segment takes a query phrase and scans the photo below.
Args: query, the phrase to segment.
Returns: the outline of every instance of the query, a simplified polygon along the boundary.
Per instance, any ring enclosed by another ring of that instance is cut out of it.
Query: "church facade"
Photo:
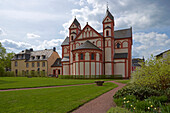
[[[106,15],[103,20],[102,25],[103,23],[103,32],[98,32],[92,27],[87,23],[83,29],[81,29],[81,26],[77,19],[75,18],[72,24],[70,25],[69,30],[69,35],[63,42],[61,46],[62,46],[62,61],[61,59],[62,67],[62,75],[116,75],[122,75],[123,78],[129,78],[131,73],[132,57],[131,53],[132,49],[132,28],[118,30],[114,30],[114,18],[107,8]]]

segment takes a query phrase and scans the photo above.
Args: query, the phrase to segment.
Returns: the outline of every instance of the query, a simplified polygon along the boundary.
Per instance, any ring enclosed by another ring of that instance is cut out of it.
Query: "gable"
[[[72,28],[76,28],[78,27],[74,24],[73,24],[69,27]]]
[[[87,24],[76,38],[77,40],[81,39],[92,38],[98,37],[102,37],[101,34],[100,34],[90,26],[88,25]]]
[[[104,23],[111,22],[113,21],[108,17],[106,17],[104,21]]]

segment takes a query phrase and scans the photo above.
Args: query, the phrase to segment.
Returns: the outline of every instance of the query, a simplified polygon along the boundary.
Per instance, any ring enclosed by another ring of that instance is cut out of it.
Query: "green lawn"
[[[55,78],[35,77],[31,78],[23,77],[0,77],[0,89],[6,89],[19,88],[34,87],[49,86],[62,85],[66,85],[81,84],[90,83],[94,83],[95,80],[82,80],[78,79],[80,80],[70,79],[59,79]],[[109,80],[108,78],[107,80]]]
[[[126,84],[130,82],[130,80],[115,80],[116,82]]]
[[[14,91],[0,92],[0,112],[5,113],[48,113],[65,113],[74,109],[85,103],[108,91],[118,86],[112,83],[104,83],[104,86],[96,86],[95,84],[91,85],[76,86],[64,87],[51,88],[41,89],[24,90]]]

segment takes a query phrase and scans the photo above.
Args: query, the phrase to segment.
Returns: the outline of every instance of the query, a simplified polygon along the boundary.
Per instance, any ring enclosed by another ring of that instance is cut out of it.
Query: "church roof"
[[[67,36],[61,45],[61,46],[65,45],[69,45],[69,37]]]
[[[75,18],[73,22],[76,26],[79,26],[80,24],[76,18]]]
[[[118,38],[116,39],[124,38],[128,38],[132,37],[132,28],[128,28],[130,29],[125,29],[114,31],[114,37],[115,39]]]
[[[114,56],[114,58],[127,58],[128,57],[128,53],[115,53]]]
[[[103,20],[108,16],[111,20],[114,20],[114,18],[112,14],[110,13],[108,9],[107,8],[106,14]]]
[[[69,56],[67,56],[63,57],[64,58],[60,61],[64,62],[68,62],[69,60]]]
[[[79,48],[74,49],[74,50],[87,49],[91,49],[102,50],[88,40],[87,41],[78,47]]]

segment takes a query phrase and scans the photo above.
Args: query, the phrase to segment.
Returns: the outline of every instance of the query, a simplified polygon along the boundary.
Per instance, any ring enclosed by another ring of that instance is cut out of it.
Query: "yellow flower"
[[[157,109],[155,108],[154,108],[155,110]]]
[[[132,104],[131,107],[133,106]]]
[[[126,103],[126,101],[123,102]]]
[[[150,107],[147,108],[150,109]]]
[[[126,100],[126,98],[123,99]]]
[[[135,111],[135,106],[134,109]]]
[[[153,105],[150,106],[153,107]]]
[[[126,102],[129,103],[129,101]]]

